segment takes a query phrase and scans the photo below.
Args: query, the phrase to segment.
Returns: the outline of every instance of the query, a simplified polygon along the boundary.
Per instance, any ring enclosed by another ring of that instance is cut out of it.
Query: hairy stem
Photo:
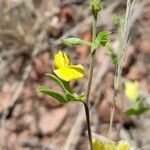
[[[88,135],[90,147],[90,150],[93,150],[92,139],[92,135],[90,123],[90,119],[89,106],[89,98],[91,87],[92,80],[93,76],[94,60],[95,56],[95,52],[92,51],[92,47],[91,45],[91,49],[90,62],[90,69],[88,83],[86,93],[86,102],[84,104],[85,111],[86,115],[87,125],[88,131]],[[93,31],[92,40],[92,44],[94,43],[96,36],[97,31],[96,28],[97,21],[97,17],[94,17],[93,26]]]

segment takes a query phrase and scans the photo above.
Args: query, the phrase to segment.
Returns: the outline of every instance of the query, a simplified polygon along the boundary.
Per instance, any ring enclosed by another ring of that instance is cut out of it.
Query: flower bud
[[[90,9],[91,13],[95,16],[93,17],[97,17],[98,12],[101,10],[101,4],[100,0],[91,0],[90,7]]]

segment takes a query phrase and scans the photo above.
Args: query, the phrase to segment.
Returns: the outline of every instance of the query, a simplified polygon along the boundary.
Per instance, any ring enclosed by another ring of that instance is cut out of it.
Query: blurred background
[[[76,36],[90,42],[91,38],[92,18],[89,12],[89,0],[0,0],[0,149],[9,150],[68,150],[87,150],[87,139],[86,126],[84,112],[80,103],[70,103],[62,105],[53,99],[45,95],[36,92],[36,88],[40,85],[47,85],[53,89],[61,92],[57,85],[50,81],[44,76],[47,72],[51,73],[54,67],[53,56],[59,49],[64,50],[68,53],[71,60],[76,64],[81,63],[86,69],[86,74],[84,78],[70,83],[76,93],[85,91],[87,81],[89,66],[88,56],[89,54],[89,48],[85,46],[68,47],[60,43],[59,38]],[[148,100],[150,96],[150,44],[150,0],[136,0],[131,24],[131,28],[129,33],[131,37],[130,43],[128,44],[126,57],[123,66],[123,81],[132,80],[139,82],[139,93]],[[91,92],[90,101],[93,106],[91,110],[91,119],[92,131],[96,133],[107,137],[109,125],[110,105],[112,105],[114,73],[114,67],[111,63],[108,57],[106,48],[101,48],[97,50],[95,61],[94,76]],[[130,106],[129,100],[124,96],[123,92],[120,92],[115,113],[113,131],[111,134],[112,139],[117,140],[121,138],[127,140],[139,150],[150,150],[150,111],[138,117],[133,116],[127,117],[123,116],[122,101],[125,109]],[[98,16],[98,31],[107,30],[112,32],[110,39],[114,45],[117,45],[120,27],[118,21],[118,16],[122,18],[125,16],[126,4],[126,0],[103,0],[102,5],[103,9]]]

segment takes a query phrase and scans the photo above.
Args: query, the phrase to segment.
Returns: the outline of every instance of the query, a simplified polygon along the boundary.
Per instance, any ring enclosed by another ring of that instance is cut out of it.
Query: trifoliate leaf
[[[120,25],[120,17],[118,16],[119,15],[113,14],[112,18],[112,22],[115,26],[119,27]]]
[[[108,31],[103,31],[99,33],[98,34],[96,40],[99,41],[99,42],[101,46],[105,46],[108,41],[108,37],[111,33]]]
[[[110,42],[107,43],[108,53],[107,53],[111,60],[111,61],[114,65],[118,64],[119,60],[118,54],[115,52]]]
[[[149,110],[150,110],[150,106],[145,106],[144,103],[143,99],[136,101],[133,103],[133,106],[125,111],[124,114],[128,116],[133,115],[139,115]]]
[[[110,32],[106,31],[101,31],[103,32],[99,32],[97,36],[93,45],[92,44],[92,49],[93,51],[99,47],[101,46],[105,46],[106,44],[109,40],[108,39],[109,34],[110,36]]]

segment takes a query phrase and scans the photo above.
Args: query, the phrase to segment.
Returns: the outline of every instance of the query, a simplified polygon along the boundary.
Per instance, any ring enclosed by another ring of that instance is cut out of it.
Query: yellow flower
[[[135,82],[131,81],[129,81],[125,83],[125,89],[124,90],[125,94],[130,100],[135,101],[136,101],[139,95],[138,92],[138,82],[134,81]]]
[[[115,148],[115,144],[113,143],[106,143],[105,146],[105,150],[114,150]]]
[[[99,140],[95,138],[93,138],[92,142],[93,146],[93,150],[133,150],[126,141],[122,141],[122,140],[117,143],[114,142],[112,143],[113,142],[103,143]]]
[[[120,141],[116,147],[115,150],[131,150],[130,146],[129,145],[126,141]]]
[[[93,138],[92,142],[93,146],[93,150],[105,150],[105,145],[100,142],[100,141],[95,138]]]
[[[72,65],[69,59],[68,58],[67,54],[65,52],[59,51],[55,56],[54,61],[55,59],[55,65],[57,69],[54,70],[54,73],[60,78],[66,81],[69,81],[81,78],[83,78],[84,74],[84,70],[83,66],[79,64],[80,65]]]

